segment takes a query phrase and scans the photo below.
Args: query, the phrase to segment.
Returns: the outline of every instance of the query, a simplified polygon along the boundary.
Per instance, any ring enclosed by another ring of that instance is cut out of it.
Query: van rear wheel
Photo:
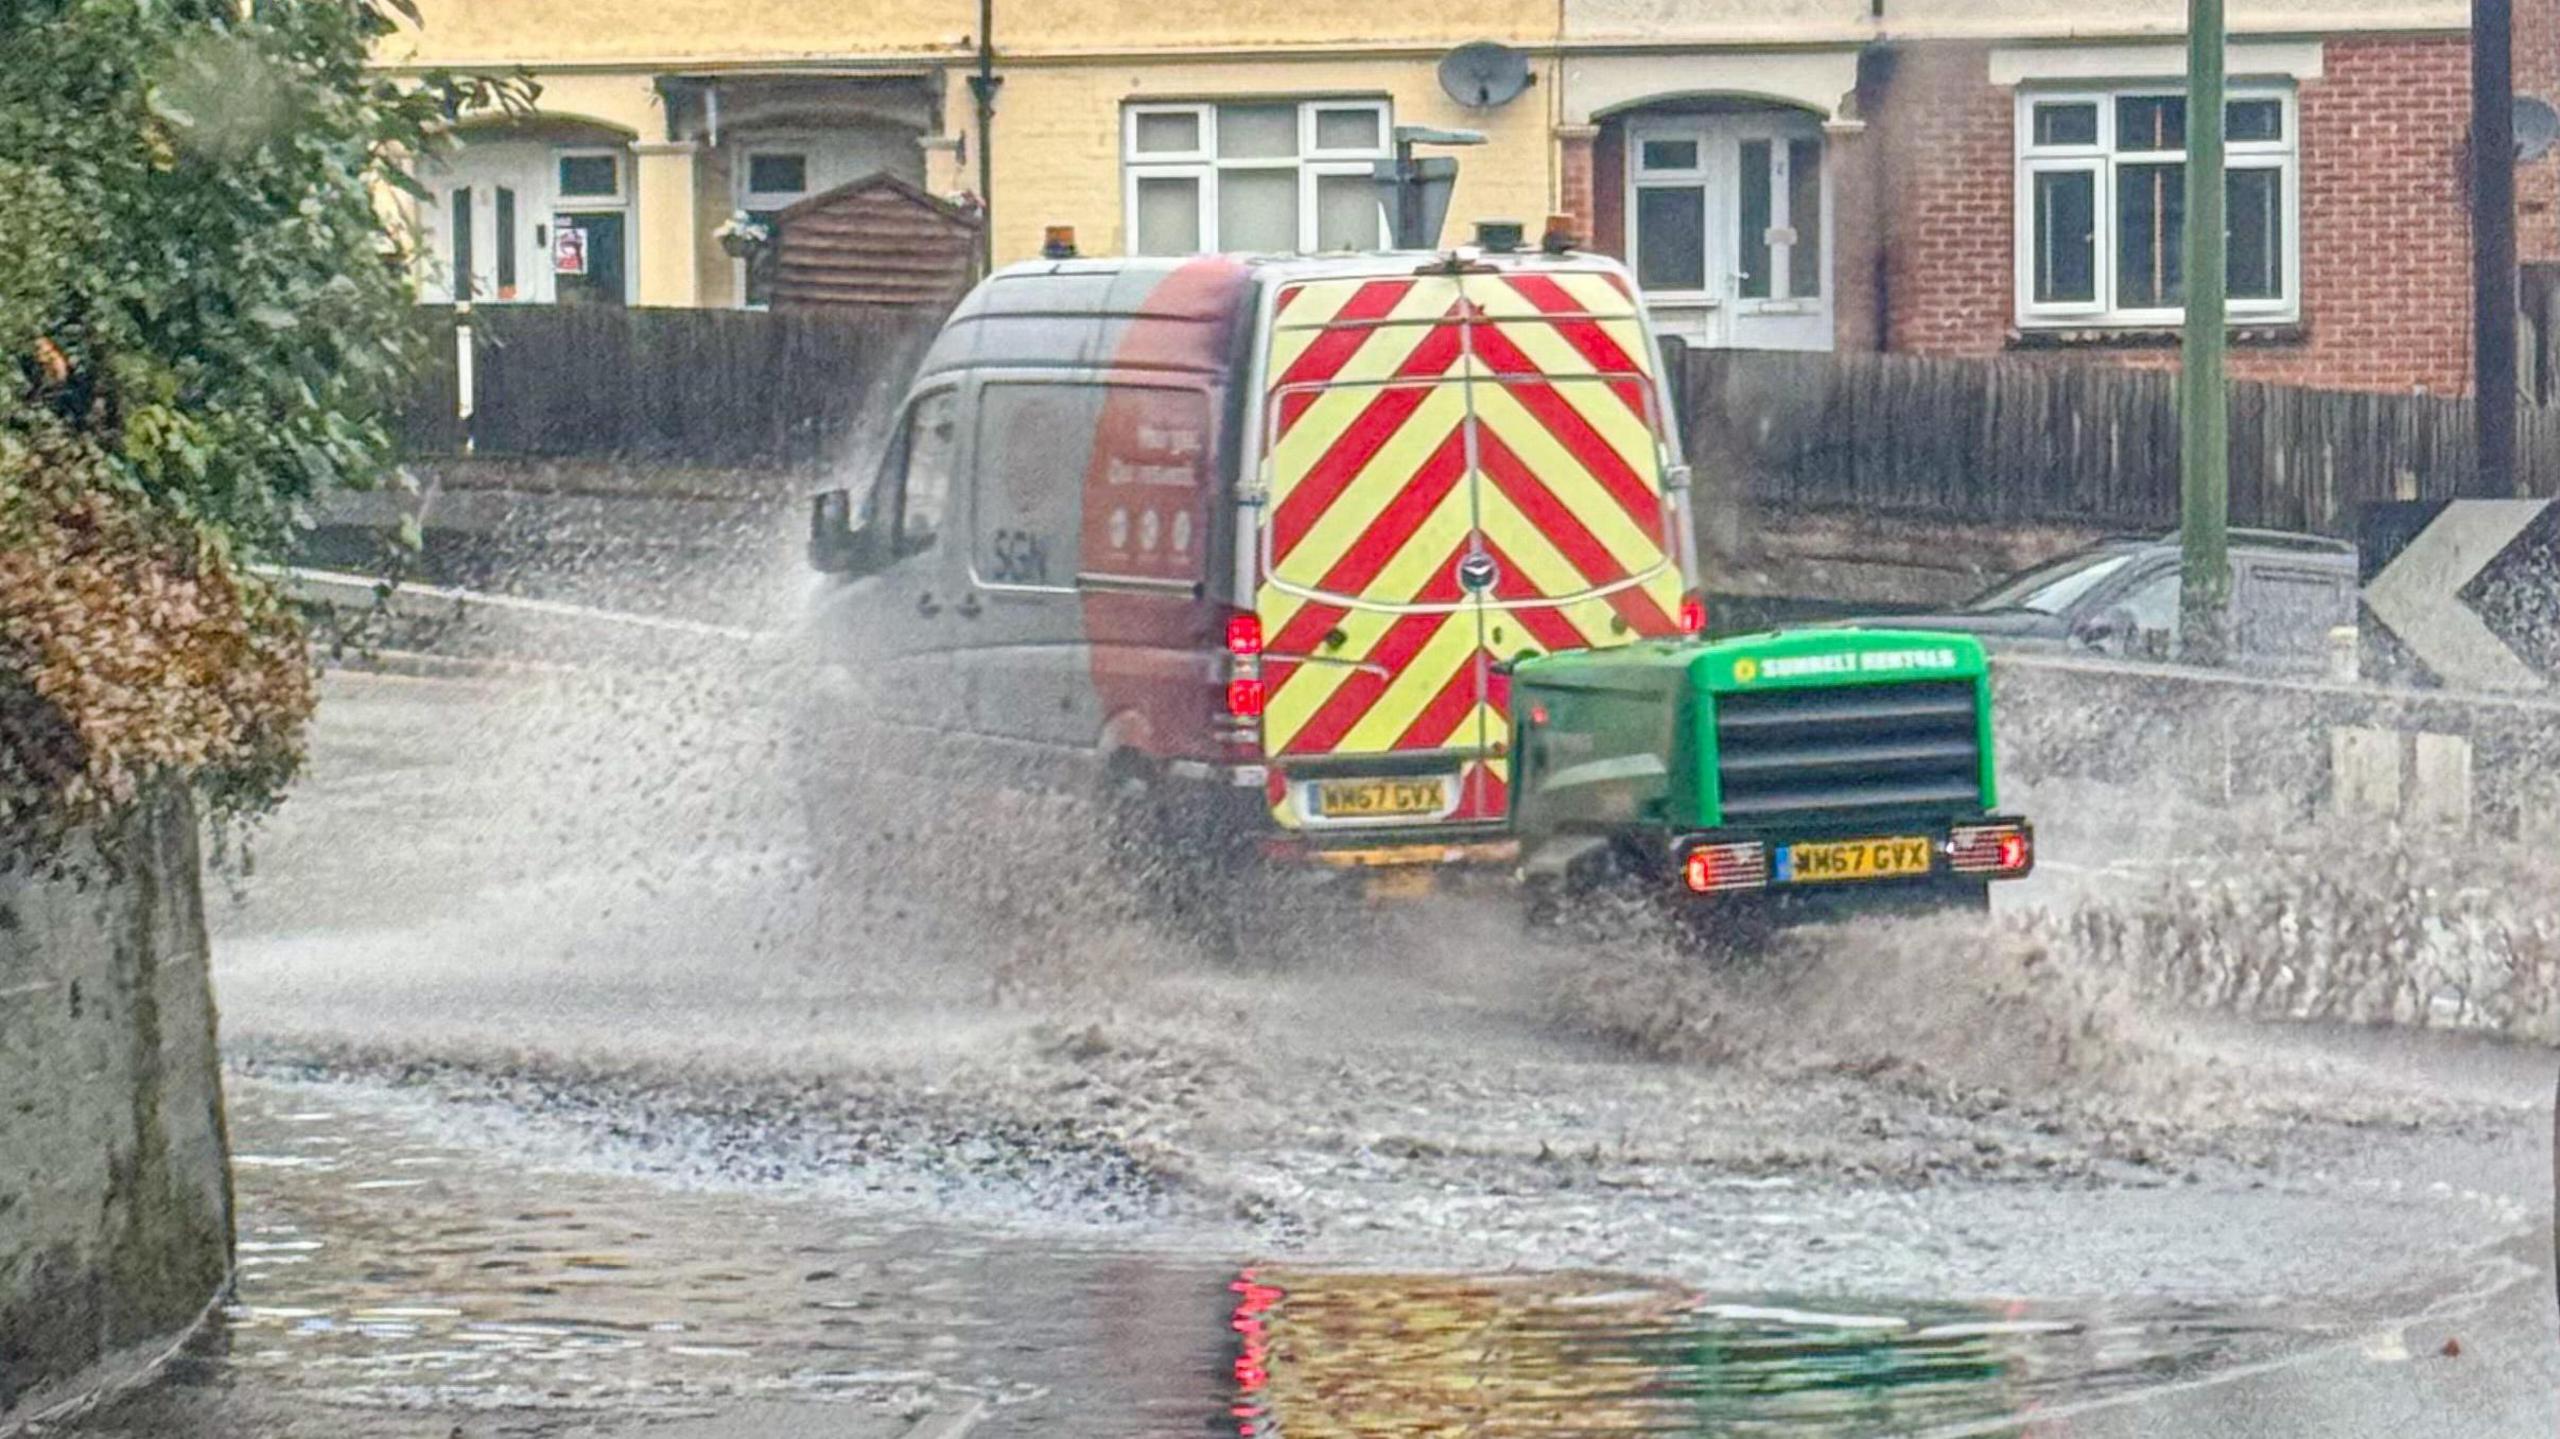
[[[1177,785],[1123,776],[1114,786],[1109,812],[1109,843],[1144,918],[1167,936],[1220,966],[1241,966],[1268,951],[1268,926],[1274,901],[1271,870],[1257,843],[1263,825],[1260,812],[1237,800],[1256,797],[1249,793]]]

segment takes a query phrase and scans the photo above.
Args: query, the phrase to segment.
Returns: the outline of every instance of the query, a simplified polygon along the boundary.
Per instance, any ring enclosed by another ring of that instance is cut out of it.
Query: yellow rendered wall
[[[394,65],[546,64],[627,61],[650,64],[757,58],[775,60],[916,54],[959,50],[976,28],[974,0],[417,0],[424,25],[384,42],[380,59]]]
[[[1441,93],[1432,64],[1419,58],[1347,61],[1267,61],[1248,63],[1026,65],[1008,71],[998,101],[994,150],[994,251],[999,264],[1036,255],[1046,225],[1072,224],[1087,254],[1120,254],[1126,249],[1120,122],[1125,101],[1250,98],[1389,98],[1394,123],[1481,130],[1489,143],[1475,148],[1426,151],[1458,156],[1461,170],[1443,239],[1457,243],[1483,218],[1519,219],[1534,233],[1552,206],[1551,67],[1540,64],[1538,84],[1506,106],[1486,111],[1463,110]],[[973,125],[971,102],[961,76],[954,74],[945,107],[955,129]],[[974,138],[960,181],[975,187]]]
[[[974,43],[979,9],[973,0],[418,0],[425,25],[386,44],[382,59],[389,64],[447,64],[847,59],[950,55]],[[1282,46],[1443,45],[1476,38],[1539,43],[1555,36],[1559,0],[1481,0],[1469,6],[1389,5],[1370,0],[1232,0],[1147,3],[1143,0],[996,0],[994,30],[1000,51],[1017,56]]]
[[[2185,0],[2036,0],[1888,0],[1880,19],[1869,0],[1563,0],[1563,36],[1571,43],[1658,43],[1685,40],[1701,43],[1818,44],[1864,39],[2103,39],[2184,34]],[[2458,28],[2467,23],[2467,0],[2230,0],[2226,22],[2236,34],[2326,33],[2335,31]]]
[[[595,122],[628,132],[628,138],[652,142],[666,138],[666,122],[663,106],[655,86],[653,71],[609,72],[539,72],[533,77],[542,89],[535,106],[542,117]]]

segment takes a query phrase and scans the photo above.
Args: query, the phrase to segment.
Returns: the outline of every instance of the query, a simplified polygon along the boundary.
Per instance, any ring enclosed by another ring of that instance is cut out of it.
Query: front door
[[[1811,117],[1771,112],[1657,116],[1631,122],[1627,130],[1627,241],[1630,257],[1662,331],[1701,346],[1826,351],[1833,347],[1830,207],[1824,136]]]
[[[552,218],[552,277],[558,303],[622,305],[628,302],[626,215],[617,211],[557,211]],[[575,243],[561,243],[561,231],[575,231]]]
[[[458,152],[428,165],[420,178],[429,195],[420,202],[428,269],[422,288],[428,300],[444,303],[543,303],[553,299],[547,242],[550,147],[510,141],[488,141],[464,145]]]

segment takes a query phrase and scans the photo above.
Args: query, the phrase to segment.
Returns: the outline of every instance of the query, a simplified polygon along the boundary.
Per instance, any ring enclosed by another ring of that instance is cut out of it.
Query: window
[[[747,188],[751,195],[797,195],[806,191],[808,167],[807,155],[796,153],[765,153],[749,155]]]
[[[944,390],[920,397],[911,408],[906,429],[895,547],[898,555],[914,554],[931,547],[943,528],[948,509],[957,448],[955,391]]]
[[[449,194],[452,268],[451,295],[457,303],[468,303],[475,298],[474,212],[473,191],[467,185],[452,188]]]
[[[2024,93],[2019,100],[2019,314],[2025,324],[2173,324],[2182,319],[2186,101],[2175,91],[2104,94]],[[2241,90],[2226,109],[2229,310],[2236,318],[2289,319],[2299,311],[2295,110],[2290,92]]]
[[[1302,252],[1377,248],[1387,240],[1385,217],[1372,166],[1389,153],[1389,117],[1385,102],[1336,100],[1130,106],[1123,131],[1127,226],[1133,253],[1175,255],[1208,252]]]
[[[986,384],[979,393],[972,496],[972,575],[980,585],[1032,589],[1069,589],[1075,581],[1085,475],[1079,466],[1059,464],[1060,437],[1095,435],[1107,390],[1090,383],[995,383]]]
[[[619,201],[622,193],[620,156],[613,152],[567,152],[559,155],[557,167],[558,193],[562,199]]]
[[[2149,575],[2126,594],[2116,607],[2130,617],[2134,632],[2128,639],[2174,631],[2178,626],[2182,593],[2182,574],[2179,568],[2172,567]]]
[[[1632,132],[1632,250],[1639,281],[1649,291],[1755,302],[1755,310],[1792,310],[1821,302],[1827,289],[1824,144],[1810,128],[1763,120],[1746,122],[1703,117],[1696,120],[1654,122]]]
[[[515,190],[501,185],[495,189],[496,273],[497,296],[501,301],[518,299],[518,249]]]
[[[764,255],[754,262],[740,261],[740,301],[750,308],[761,308],[770,303],[773,274],[772,256],[780,238],[780,213],[807,196],[810,184],[811,160],[807,150],[748,150],[738,180],[738,208],[769,229],[770,239]]]

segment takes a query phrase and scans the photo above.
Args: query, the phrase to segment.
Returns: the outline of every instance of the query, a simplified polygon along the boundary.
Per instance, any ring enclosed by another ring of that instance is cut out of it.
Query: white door
[[[1627,238],[1630,258],[1662,330],[1704,346],[1796,350],[1832,349],[1831,210],[1824,137],[1812,119],[1772,113],[1662,117],[1631,123],[1628,132]]]
[[[551,220],[550,147],[512,142],[474,143],[426,167],[420,178],[429,196],[420,203],[427,267],[421,291],[430,302],[549,303],[554,297],[547,231]]]

